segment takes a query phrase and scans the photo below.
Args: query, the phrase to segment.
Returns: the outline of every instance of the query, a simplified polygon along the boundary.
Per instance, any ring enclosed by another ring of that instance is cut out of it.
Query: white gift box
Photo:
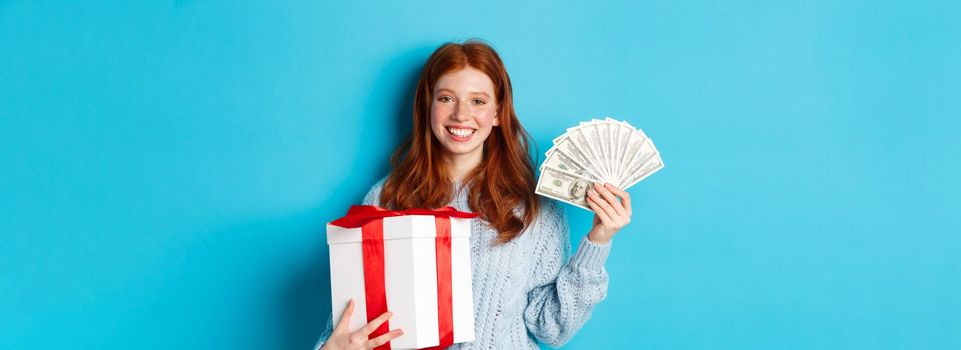
[[[402,329],[405,333],[389,342],[392,349],[415,349],[439,345],[438,316],[438,295],[436,249],[436,232],[435,215],[406,215],[382,218],[383,226],[384,275],[387,309],[394,314],[388,321],[390,329]],[[336,327],[350,299],[354,299],[355,307],[349,322],[349,331],[356,331],[368,323],[361,227],[348,228],[327,224],[327,237],[330,253],[330,265],[332,317]],[[474,322],[469,241],[471,219],[450,217],[451,246],[450,251],[453,329],[453,343],[474,341]]]

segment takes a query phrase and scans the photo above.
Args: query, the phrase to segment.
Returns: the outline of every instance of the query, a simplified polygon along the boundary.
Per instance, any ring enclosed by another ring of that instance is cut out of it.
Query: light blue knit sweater
[[[608,278],[604,265],[611,248],[611,243],[600,245],[589,241],[585,235],[580,241],[577,251],[568,259],[570,250],[569,227],[564,207],[557,201],[540,197],[542,209],[534,223],[522,234],[507,244],[495,245],[496,231],[484,220],[474,219],[471,228],[472,283],[475,319],[475,342],[453,344],[449,349],[538,349],[537,341],[556,348],[567,342],[589,318],[595,305],[606,297]],[[449,204],[460,211],[470,211],[467,200],[467,190],[459,184],[455,184],[455,199]],[[363,201],[364,205],[379,205],[379,198],[384,179],[380,179],[370,190]],[[333,323],[329,316],[327,326],[314,349],[320,348],[330,335]]]

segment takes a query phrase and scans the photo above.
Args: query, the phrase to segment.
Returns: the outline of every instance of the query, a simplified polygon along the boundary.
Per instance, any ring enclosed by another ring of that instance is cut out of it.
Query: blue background
[[[553,138],[581,120],[608,115],[639,125],[656,141],[667,167],[633,188],[635,221],[618,235],[607,266],[611,279],[608,297],[566,348],[632,347],[662,349],[961,349],[961,163],[961,64],[961,5],[955,1],[724,1],[604,3],[424,2],[420,4],[220,1],[85,2],[0,1],[0,349],[228,349],[308,349],[320,334],[330,309],[324,223],[340,215],[387,172],[387,156],[408,129],[411,93],[421,64],[443,41],[482,37],[500,51],[513,80],[518,114],[544,152]],[[590,214],[568,206],[574,243],[589,229]]]

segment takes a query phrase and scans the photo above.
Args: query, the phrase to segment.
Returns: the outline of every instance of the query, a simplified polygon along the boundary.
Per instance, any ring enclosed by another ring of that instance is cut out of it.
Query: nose
[[[466,103],[457,102],[453,116],[453,119],[458,121],[465,120],[469,119],[471,115],[468,107]]]

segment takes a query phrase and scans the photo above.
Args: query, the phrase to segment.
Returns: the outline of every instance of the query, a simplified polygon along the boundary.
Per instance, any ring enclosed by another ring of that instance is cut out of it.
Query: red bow
[[[450,206],[446,206],[441,208],[432,210],[428,209],[410,209],[397,211],[371,205],[353,205],[348,211],[347,215],[331,222],[334,225],[347,228],[354,228],[361,227],[370,221],[384,219],[382,218],[409,215],[431,215],[437,217],[473,218],[478,216],[477,214],[468,212],[461,212]]]

